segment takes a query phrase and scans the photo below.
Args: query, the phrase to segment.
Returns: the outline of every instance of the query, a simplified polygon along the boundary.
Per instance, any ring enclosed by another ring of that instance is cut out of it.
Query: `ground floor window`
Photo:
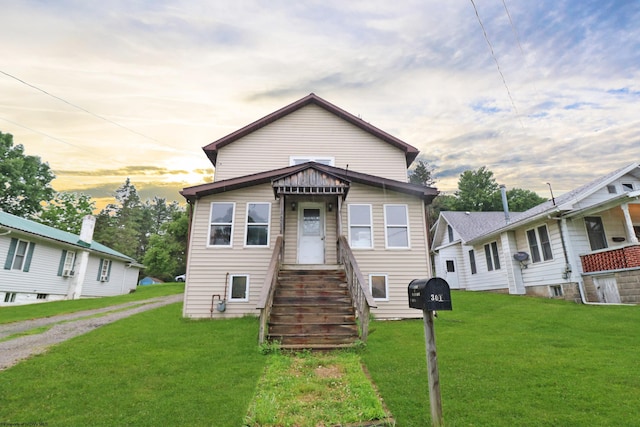
[[[379,300],[388,300],[388,282],[386,274],[369,274],[370,291],[374,299]]]
[[[111,266],[112,264],[111,260],[103,259],[101,259],[98,274],[98,280],[102,282],[108,282],[110,277]]]
[[[10,292],[6,293],[5,294],[4,302],[6,303],[10,303],[14,302],[16,297],[16,293]]]
[[[249,301],[249,275],[231,275],[230,278],[229,287],[230,301]]]
[[[477,271],[475,256],[474,250],[469,250],[468,253],[470,263],[471,273],[476,275]]]
[[[485,254],[487,266],[488,271],[498,270],[501,268],[500,264],[498,251],[497,242],[491,242],[493,243],[484,245]]]

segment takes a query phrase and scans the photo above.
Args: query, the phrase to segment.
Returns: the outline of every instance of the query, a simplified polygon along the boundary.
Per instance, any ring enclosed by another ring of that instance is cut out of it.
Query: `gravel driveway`
[[[50,346],[91,331],[99,327],[141,312],[157,308],[166,305],[182,301],[184,295],[178,294],[138,301],[96,309],[55,316],[0,325],[0,339],[36,328],[51,325],[50,329],[38,334],[20,336],[0,343],[0,370],[6,369],[29,357],[45,352]],[[102,313],[107,313],[99,317],[91,317]]]

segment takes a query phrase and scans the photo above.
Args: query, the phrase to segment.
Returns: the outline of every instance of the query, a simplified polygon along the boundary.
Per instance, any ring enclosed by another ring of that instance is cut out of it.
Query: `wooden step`
[[[282,348],[298,349],[302,348],[319,349],[339,348],[352,346],[358,340],[358,330],[353,303],[349,295],[344,270],[339,268],[321,269],[317,266],[311,269],[280,269],[268,325],[268,340],[280,342]]]

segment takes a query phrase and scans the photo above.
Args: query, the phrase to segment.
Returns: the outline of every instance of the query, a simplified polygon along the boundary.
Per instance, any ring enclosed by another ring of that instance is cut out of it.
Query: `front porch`
[[[587,297],[590,302],[634,304],[640,304],[640,245],[638,243],[607,250],[602,250],[580,256],[583,270],[583,277]]]

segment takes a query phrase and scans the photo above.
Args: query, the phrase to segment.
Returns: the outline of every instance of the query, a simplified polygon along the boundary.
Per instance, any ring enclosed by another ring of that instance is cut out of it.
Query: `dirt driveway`
[[[179,294],[138,301],[96,309],[55,316],[0,325],[0,340],[10,336],[37,328],[51,326],[45,331],[38,334],[19,336],[15,338],[0,342],[0,371],[6,369],[31,356],[43,353],[51,346],[74,337],[91,331],[99,327],[141,312],[182,301],[184,295]],[[106,313],[98,317],[94,316]]]

